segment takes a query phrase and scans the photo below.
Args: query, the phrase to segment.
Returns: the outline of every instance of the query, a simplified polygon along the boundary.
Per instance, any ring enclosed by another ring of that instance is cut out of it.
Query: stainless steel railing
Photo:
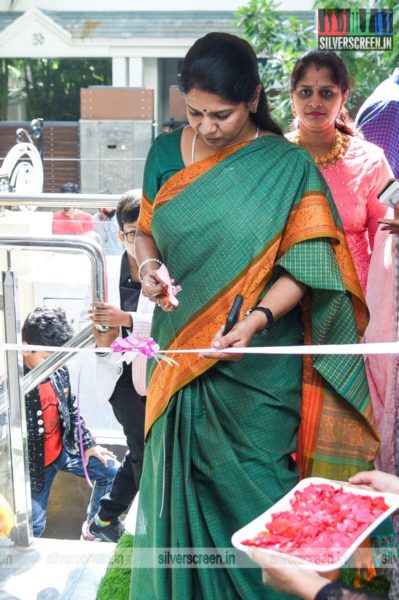
[[[13,249],[32,250],[42,250],[67,253],[81,253],[86,255],[91,263],[91,279],[92,301],[107,299],[107,294],[105,274],[105,258],[101,246],[93,240],[79,236],[66,236],[56,235],[46,238],[27,238],[21,235],[8,236],[0,235],[0,249],[6,249],[8,256]],[[29,391],[45,378],[65,363],[73,354],[69,353],[55,352],[41,364],[24,377],[23,382],[24,394]],[[91,326],[88,326],[70,340],[67,346],[72,347],[83,347],[89,345],[93,338],[91,331]],[[7,261],[10,265],[10,257]]]
[[[69,207],[82,208],[115,208],[122,194],[77,194],[61,193],[21,194],[6,192],[0,193],[0,206],[28,206],[30,205],[51,208]],[[141,190],[137,188],[134,191],[135,195],[141,196]]]
[[[32,249],[45,251],[71,253],[75,254],[82,253],[88,257],[92,266],[91,273],[91,277],[93,301],[105,299],[107,295],[105,275],[105,259],[102,248],[99,244],[90,238],[83,236],[54,235],[47,237],[32,237],[28,238],[24,235],[19,234],[11,236],[0,235],[0,249],[6,250],[8,257],[13,249],[32,250]]]
[[[73,353],[56,352],[50,356],[40,365],[22,378],[22,366],[19,353],[14,350],[6,353],[6,372],[4,390],[8,397],[9,409],[9,434],[13,484],[14,506],[17,517],[16,535],[15,540],[18,545],[26,546],[31,543],[31,506],[30,501],[28,467],[26,449],[27,441],[26,434],[24,395],[68,360]],[[3,295],[3,316],[6,342],[16,343],[18,339],[17,300],[17,289],[15,273],[11,269],[11,253],[15,249],[75,253],[82,253],[88,257],[91,263],[92,300],[107,300],[105,272],[105,258],[101,247],[93,239],[76,236],[54,236],[46,238],[29,238],[19,235],[10,236],[0,235],[0,249],[6,250],[8,270],[1,272]],[[68,347],[82,347],[88,345],[92,338],[90,324],[70,340]]]
[[[24,376],[22,381],[23,393],[26,394],[38,385],[41,381],[45,379],[63,365],[69,359],[77,353],[75,352],[64,353],[60,352],[56,352],[47,358],[47,359]],[[88,325],[83,329],[68,342],[64,346],[66,347],[81,348],[89,346],[94,341],[94,337],[92,333],[92,325]]]

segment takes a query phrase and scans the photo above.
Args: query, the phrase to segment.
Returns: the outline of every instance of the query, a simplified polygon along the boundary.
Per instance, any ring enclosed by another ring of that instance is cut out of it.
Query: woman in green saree
[[[302,358],[294,355],[261,355],[233,356],[222,352],[225,347],[296,345],[306,343],[355,343],[368,320],[363,297],[335,207],[322,176],[306,152],[284,139],[268,112],[266,98],[259,79],[256,56],[247,42],[229,34],[212,33],[197,41],[184,59],[180,85],[185,96],[189,127],[157,137],[147,159],[136,249],[144,293],[157,303],[151,333],[164,350],[209,348],[211,341],[220,354],[175,354],[179,367],[152,364],[147,397],[145,454],[134,549],[131,595],[133,600],[244,600],[289,598],[263,585],[259,570],[238,567],[238,556],[229,557],[231,534],[273,504],[293,487],[301,474],[345,478],[361,468],[369,468],[378,447],[362,360],[359,356],[323,356]],[[181,288],[179,308],[172,307],[157,269],[162,261]],[[236,294],[245,297],[240,320],[226,336],[220,333]],[[219,552],[223,565],[209,554]],[[219,568],[203,568],[214,561]]]

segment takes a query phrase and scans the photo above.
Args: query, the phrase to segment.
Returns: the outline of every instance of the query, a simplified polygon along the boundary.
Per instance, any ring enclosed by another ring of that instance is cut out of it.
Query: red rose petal
[[[319,551],[334,551],[342,555],[358,536],[388,508],[382,496],[373,498],[344,491],[342,487],[338,488],[328,484],[310,484],[301,491],[296,490],[290,503],[292,509],[271,514],[271,520],[265,524],[266,530],[257,534],[254,538],[243,541],[243,545],[262,547],[290,554],[320,563],[323,561]]]

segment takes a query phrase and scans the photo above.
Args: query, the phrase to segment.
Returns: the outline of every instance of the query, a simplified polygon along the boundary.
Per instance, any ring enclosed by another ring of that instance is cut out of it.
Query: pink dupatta
[[[396,276],[397,272],[397,265],[396,236],[387,233],[379,228],[375,237],[374,248],[370,264],[367,283],[366,300],[372,317],[364,335],[365,342],[398,341],[398,305]],[[398,355],[371,355],[366,358],[366,368],[373,407],[381,439],[381,448],[375,465],[379,468],[390,473],[395,473],[394,449],[395,423],[397,400],[398,366]]]

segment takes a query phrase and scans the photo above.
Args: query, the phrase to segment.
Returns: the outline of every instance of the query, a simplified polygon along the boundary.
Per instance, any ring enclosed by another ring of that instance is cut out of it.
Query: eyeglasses
[[[124,232],[123,230],[123,234],[127,241],[131,243],[134,243],[136,234],[136,230],[131,230],[133,231]]]

